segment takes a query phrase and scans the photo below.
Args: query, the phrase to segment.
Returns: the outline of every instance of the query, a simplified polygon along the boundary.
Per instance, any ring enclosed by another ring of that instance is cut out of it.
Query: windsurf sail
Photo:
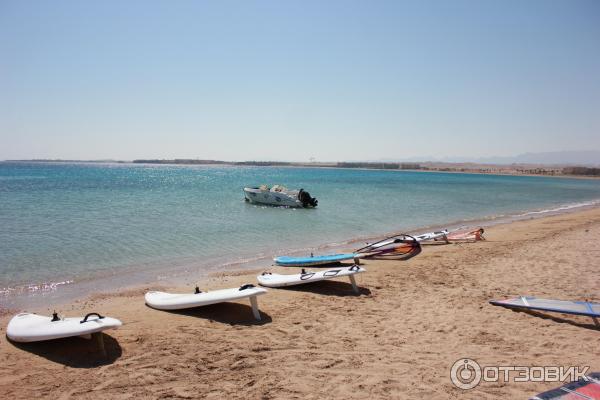
[[[405,234],[398,234],[367,245],[355,251],[355,253],[360,254],[361,257],[368,258],[393,259],[406,259],[414,257],[421,252],[421,247],[418,241],[412,236]]]
[[[474,242],[476,241],[485,240],[484,233],[484,228],[479,228],[475,230],[460,230],[454,231],[446,235],[447,240],[450,242]]]
[[[530,400],[600,400],[600,373],[592,373],[576,381],[537,395],[530,398]]]
[[[448,230],[442,230],[440,231],[436,231],[422,234],[413,236],[418,242],[428,244],[434,242],[438,244],[449,243],[447,238]]]
[[[569,301],[546,299],[541,299],[534,297],[521,296],[515,298],[503,300],[493,300],[489,302],[493,305],[516,309],[523,309],[561,313],[586,316],[593,318],[595,323],[598,324],[598,319],[600,316],[600,303],[596,303],[584,301]]]

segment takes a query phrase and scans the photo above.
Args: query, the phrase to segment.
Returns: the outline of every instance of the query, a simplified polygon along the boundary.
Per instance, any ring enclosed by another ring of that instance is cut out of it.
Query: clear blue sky
[[[510,155],[528,151],[600,149],[600,1],[314,1],[98,1],[0,1],[0,159],[29,158],[119,159],[180,157],[217,159],[344,160],[419,157]]]

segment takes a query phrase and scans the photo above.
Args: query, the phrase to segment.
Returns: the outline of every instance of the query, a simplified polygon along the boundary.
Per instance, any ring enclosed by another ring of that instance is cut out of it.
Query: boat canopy
[[[275,185],[271,187],[270,191],[275,192],[286,192],[288,191],[286,187],[282,185]]]

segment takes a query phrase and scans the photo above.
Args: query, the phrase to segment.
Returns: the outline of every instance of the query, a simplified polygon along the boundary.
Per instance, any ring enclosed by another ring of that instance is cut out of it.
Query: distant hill
[[[398,159],[385,159],[377,160],[377,162],[425,162],[464,163],[489,164],[503,165],[518,164],[576,166],[600,166],[600,151],[596,150],[588,150],[586,151],[564,151],[531,153],[525,153],[514,156],[482,157],[445,157],[441,158],[429,157],[414,157]]]
[[[477,162],[482,162],[500,164],[513,164],[511,163],[524,164],[571,165],[588,165],[593,166],[600,165],[600,151],[590,150],[588,151],[559,151],[555,152],[527,153],[521,154],[514,157],[495,157],[478,159]]]

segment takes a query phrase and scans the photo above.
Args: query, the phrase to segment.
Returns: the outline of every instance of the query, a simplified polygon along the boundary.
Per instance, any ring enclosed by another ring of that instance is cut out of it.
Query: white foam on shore
[[[34,294],[42,292],[52,292],[58,290],[59,287],[63,285],[68,285],[76,282],[73,280],[64,280],[66,281],[54,282],[47,282],[36,284],[28,284],[23,286],[17,287],[10,287],[0,288],[0,295],[4,296],[20,294]]]
[[[591,201],[568,204],[560,206],[555,208],[538,210],[515,215],[517,217],[524,217],[534,215],[558,213],[579,208],[590,207],[595,206],[600,204],[600,200],[593,200]]]

